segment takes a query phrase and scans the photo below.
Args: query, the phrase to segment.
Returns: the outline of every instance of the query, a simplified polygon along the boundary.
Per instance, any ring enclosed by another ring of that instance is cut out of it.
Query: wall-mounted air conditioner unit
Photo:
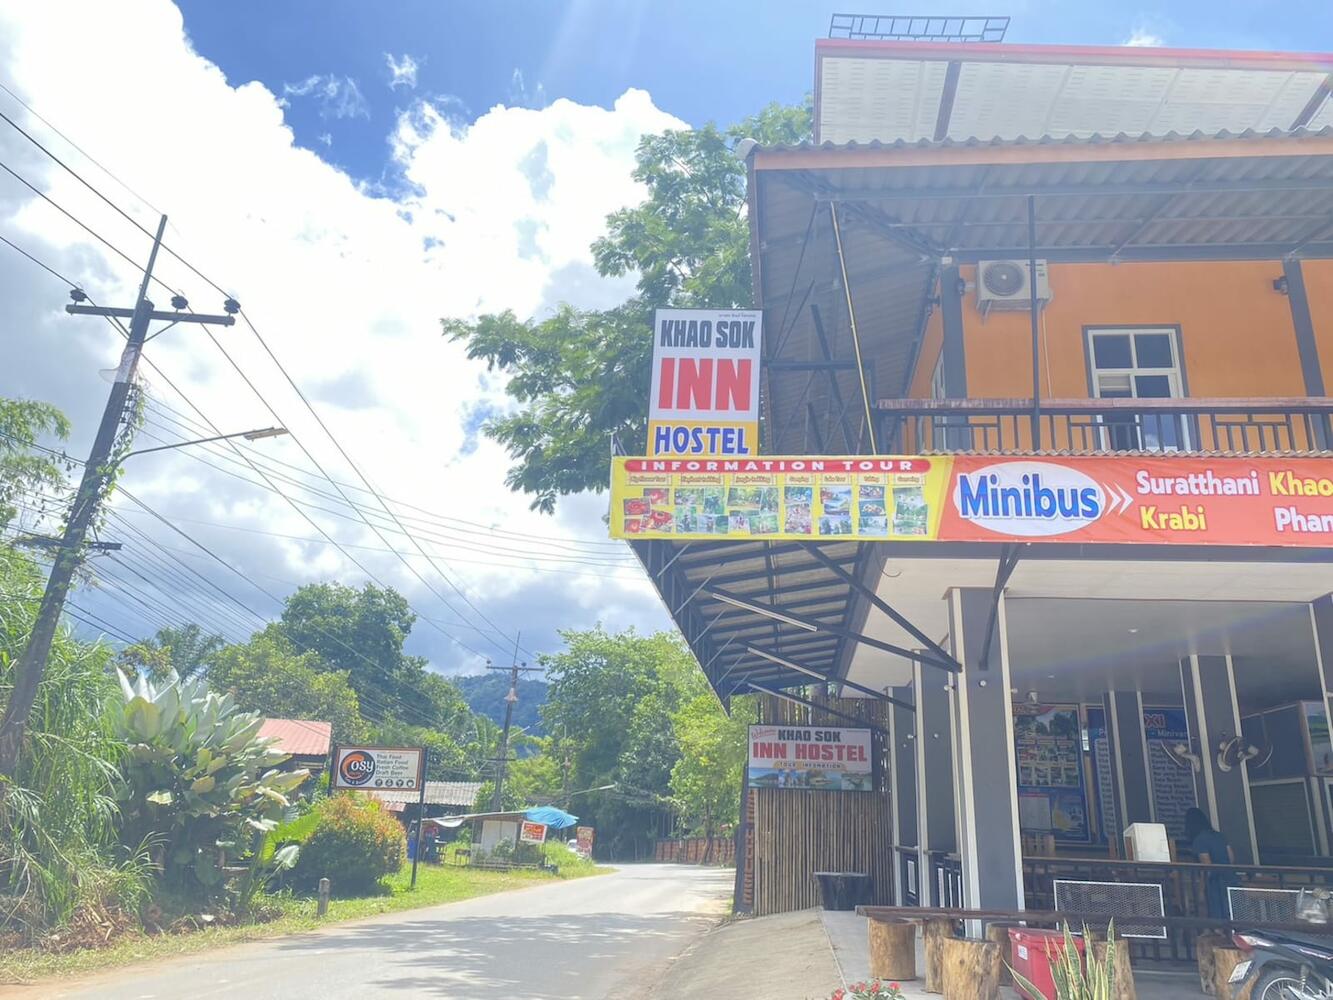
[[[977,267],[976,291],[978,307],[984,317],[991,309],[1002,310],[1025,310],[1030,308],[1031,292],[1029,281],[1029,262],[1021,260],[994,260],[980,262]],[[1039,308],[1044,306],[1052,297],[1048,277],[1046,260],[1037,260],[1036,265],[1036,286]]]

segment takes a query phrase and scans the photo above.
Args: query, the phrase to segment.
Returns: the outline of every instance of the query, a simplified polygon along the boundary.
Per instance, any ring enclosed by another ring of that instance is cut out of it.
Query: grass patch
[[[0,984],[29,983],[46,977],[83,975],[142,961],[156,961],[233,944],[301,933],[345,921],[456,901],[529,886],[605,873],[611,870],[580,859],[567,860],[562,856],[559,876],[535,870],[497,871],[475,870],[449,865],[419,865],[416,890],[410,890],[410,863],[385,881],[383,890],[375,895],[331,899],[327,917],[316,918],[316,899],[282,894],[264,899],[282,910],[281,916],[267,922],[205,928],[192,932],[151,936],[137,932],[119,938],[106,947],[57,953],[36,949],[22,949],[0,954]]]

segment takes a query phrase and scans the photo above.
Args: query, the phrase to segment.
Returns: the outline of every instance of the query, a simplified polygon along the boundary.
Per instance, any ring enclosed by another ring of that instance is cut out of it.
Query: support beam
[[[989,669],[989,661],[992,639],[996,631],[996,621],[1002,594],[1021,556],[1022,549],[1015,545],[1006,544],[1002,549],[995,582],[992,593],[992,606],[990,620],[984,636],[983,644],[979,657],[979,669],[985,671]]]
[[[918,793],[916,777],[916,740],[914,686],[910,684],[892,689],[892,693],[903,705],[895,703],[890,711],[889,757],[893,839],[896,848],[914,848],[918,846]],[[914,897],[920,890],[919,864],[915,870],[915,885],[905,885],[904,867],[900,855],[895,855],[893,867],[896,905],[907,905],[908,889]]]
[[[1239,864],[1255,864],[1259,862],[1254,820],[1250,800],[1248,774],[1244,764],[1224,771],[1218,764],[1218,747],[1240,734],[1241,730],[1234,675],[1234,664],[1230,655],[1191,655],[1180,662],[1183,699],[1192,743],[1200,758],[1201,769],[1196,773],[1197,798],[1212,823],[1228,840]]]
[[[828,374],[830,390],[830,397],[839,412],[839,420],[845,445],[849,453],[856,453],[857,451],[846,417],[847,404],[844,400],[837,378],[836,372],[829,370]],[[828,362],[833,360],[831,345],[824,327],[820,310],[816,304],[810,303],[810,310],[812,321],[823,359]]]
[[[933,136],[934,141],[941,142],[948,138],[952,112],[954,106],[962,65],[959,61],[951,61],[947,64]]]
[[[870,588],[824,553],[817,543],[805,543],[806,550],[850,587],[864,597],[874,606],[925,646],[934,656],[928,660],[922,660],[930,665],[951,672],[961,671],[961,665],[942,647],[881,598]]]
[[[952,854],[957,848],[953,754],[951,696],[946,679],[916,663],[913,667],[915,752],[915,779],[918,792],[917,828],[918,864],[918,889],[921,905],[940,905],[944,904],[932,875],[931,855],[935,853]]]
[[[1283,270],[1289,304],[1306,394],[1311,397],[1321,397],[1326,394],[1320,358],[1301,261],[1294,259],[1283,260]],[[1329,450],[1331,434],[1328,419],[1324,416],[1317,416],[1313,418],[1317,446],[1324,450]]]
[[[798,663],[778,654],[747,644],[746,649],[750,653],[793,671],[807,675],[823,682],[855,690],[877,700],[895,704],[903,708],[913,708],[911,702],[901,702],[883,690],[878,690],[843,678],[839,678],[819,670]]]
[[[1003,596],[994,625],[1001,669],[987,673],[979,671],[979,653],[985,643],[985,631],[991,627],[992,593],[982,588],[955,588],[948,593],[951,646],[965,669],[955,682],[954,715],[954,746],[957,780],[959,851],[962,860],[964,907],[1016,911],[1025,909],[1019,827],[1013,721]]]
[[[1110,691],[1103,696],[1103,706],[1119,827],[1120,832],[1131,823],[1156,821],[1152,800],[1151,778],[1146,735],[1144,728],[1142,695],[1137,691]],[[1118,831],[1107,830],[1108,836],[1118,836]]]

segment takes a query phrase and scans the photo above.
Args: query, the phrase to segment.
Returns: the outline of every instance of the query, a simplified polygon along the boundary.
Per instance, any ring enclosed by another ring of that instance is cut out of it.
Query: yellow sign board
[[[874,457],[754,458],[615,458],[612,473],[611,535],[615,538],[732,539],[922,540],[936,537],[949,475],[948,463],[923,458],[878,456]]]

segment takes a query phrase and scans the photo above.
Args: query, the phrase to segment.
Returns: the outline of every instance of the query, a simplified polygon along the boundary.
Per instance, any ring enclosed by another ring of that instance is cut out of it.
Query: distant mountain
[[[456,676],[449,678],[461,692],[472,710],[493,720],[499,725],[503,724],[506,705],[505,697],[509,689],[510,675],[498,670],[479,675]],[[546,700],[549,685],[544,681],[520,678],[517,689],[518,700],[515,704],[512,719],[512,727],[527,727],[527,732],[543,736],[539,720],[539,710]]]

